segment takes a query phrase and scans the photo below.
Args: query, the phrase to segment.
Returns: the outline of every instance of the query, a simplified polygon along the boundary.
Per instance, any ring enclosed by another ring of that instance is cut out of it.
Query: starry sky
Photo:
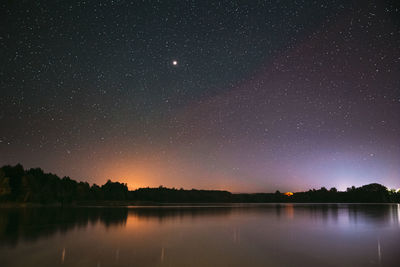
[[[343,190],[350,186],[378,182],[392,188],[400,188],[400,4],[396,1],[311,1],[307,0],[255,1],[127,1],[123,0],[69,1],[8,1],[0,2],[0,165],[21,163],[27,168],[38,167],[61,176],[101,184],[110,179],[128,183],[130,189],[147,186],[163,186],[180,188],[225,189],[234,192],[273,192],[278,189],[295,191],[324,186]]]

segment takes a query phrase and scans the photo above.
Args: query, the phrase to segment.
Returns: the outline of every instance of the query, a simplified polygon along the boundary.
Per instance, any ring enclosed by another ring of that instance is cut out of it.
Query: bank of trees
[[[91,186],[86,182],[78,182],[68,177],[61,178],[56,175],[49,173],[45,173],[39,168],[24,170],[23,166],[19,164],[15,166],[3,166],[0,170],[0,201],[46,203],[69,203],[79,201],[102,200],[127,200],[128,192],[128,185],[117,182],[111,182],[109,179],[106,184],[99,186],[95,184]]]
[[[62,178],[50,173],[45,173],[39,168],[24,170],[23,166],[19,164],[15,166],[4,166],[0,168],[0,202],[27,202],[48,204],[53,203],[67,204],[74,203],[90,203],[110,201],[118,201],[122,203],[132,201],[167,203],[199,203],[203,202],[239,203],[297,202],[327,203],[331,202],[350,203],[373,203],[400,202],[400,192],[389,190],[384,186],[376,183],[363,186],[358,188],[354,187],[348,188],[346,192],[341,192],[334,188],[329,189],[323,188],[317,190],[313,189],[305,192],[297,192],[290,196],[284,194],[278,191],[274,193],[240,194],[233,194],[227,191],[211,190],[188,190],[162,187],[154,188],[141,188],[130,192],[126,184],[109,180],[101,186],[95,184],[90,185],[86,182],[78,182],[67,177]]]

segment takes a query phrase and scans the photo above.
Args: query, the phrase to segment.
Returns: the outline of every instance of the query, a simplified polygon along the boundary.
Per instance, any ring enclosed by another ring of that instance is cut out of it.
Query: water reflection
[[[13,209],[0,209],[0,244],[16,245],[19,240],[33,241],[42,237],[50,236],[56,233],[63,233],[76,228],[83,228],[100,223],[106,227],[125,226],[129,217],[136,220],[151,221],[155,220],[160,223],[173,220],[195,219],[199,217],[227,217],[233,214],[276,216],[277,219],[295,219],[334,224],[343,223],[354,225],[366,224],[381,225],[393,224],[400,225],[400,205],[365,205],[329,204],[284,204],[268,205],[256,204],[258,205],[206,206],[171,206],[99,208],[35,208]],[[239,239],[237,228],[234,233],[234,241]]]
[[[113,265],[156,266],[160,265],[181,266],[283,266],[299,265],[304,266],[389,266],[400,261],[397,251],[400,241],[400,205],[292,204],[260,204],[254,205],[244,204],[238,205],[138,207],[92,208],[46,208],[0,209],[0,256],[3,266],[49,265],[78,266],[106,266]]]
[[[164,221],[172,220],[193,219],[197,217],[206,216],[228,216],[236,206],[224,206],[164,206],[142,207],[134,207],[128,208],[129,212],[129,216],[137,217],[138,219],[147,220],[157,220],[161,223]],[[238,206],[235,208],[238,209],[242,207]]]
[[[123,226],[126,222],[128,215],[128,209],[124,208],[48,208],[26,208],[20,209],[0,209],[0,245],[7,244],[12,245],[16,245],[19,240],[34,241],[42,237],[47,237],[59,233],[65,234],[68,231],[77,228],[85,228],[91,225],[101,223],[107,227],[116,226]]]
[[[61,264],[63,264],[65,260],[65,253],[66,249],[64,248],[63,247],[61,258]]]

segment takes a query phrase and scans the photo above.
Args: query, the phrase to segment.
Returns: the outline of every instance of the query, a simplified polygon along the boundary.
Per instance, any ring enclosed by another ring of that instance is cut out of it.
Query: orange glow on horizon
[[[169,188],[183,188],[188,190],[192,189],[217,190],[224,190],[234,192],[239,188],[243,189],[244,185],[233,185],[230,177],[223,173],[219,172],[209,172],[199,173],[204,179],[201,178],[194,181],[189,178],[194,175],[179,163],[171,164],[167,164],[165,159],[161,160],[154,158],[148,158],[145,160],[131,159],[117,160],[108,163],[104,169],[98,171],[97,176],[102,178],[101,179],[100,185],[104,183],[109,179],[115,182],[126,183],[129,190],[134,190],[140,188],[163,186]]]
[[[148,165],[143,162],[135,161],[127,165],[125,162],[115,162],[109,163],[107,167],[103,169],[101,175],[105,181],[109,179],[115,182],[126,183],[129,190],[134,190],[138,188],[150,186],[154,186],[157,182],[157,176],[154,168],[150,168]]]

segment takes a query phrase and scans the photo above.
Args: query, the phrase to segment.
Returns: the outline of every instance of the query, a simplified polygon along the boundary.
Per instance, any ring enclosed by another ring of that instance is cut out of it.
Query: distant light
[[[176,66],[178,65],[178,61],[177,60],[173,60],[172,63],[175,67]]]
[[[289,196],[293,196],[293,193],[291,192],[287,192],[285,193],[284,194],[284,195]]]

